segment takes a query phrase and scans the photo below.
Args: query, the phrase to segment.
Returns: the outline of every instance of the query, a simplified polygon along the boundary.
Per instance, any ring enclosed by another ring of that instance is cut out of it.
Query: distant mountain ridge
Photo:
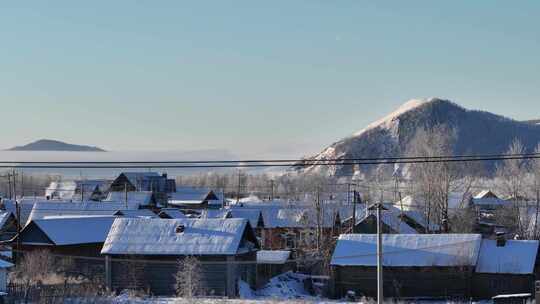
[[[105,150],[98,147],[82,145],[78,145],[70,144],[56,140],[42,139],[22,146],[17,146],[7,150],[10,151],[56,151],[79,152],[106,152]]]
[[[358,132],[331,145],[315,156],[306,158],[317,160],[398,157],[405,155],[417,130],[421,128],[429,129],[437,125],[444,124],[456,130],[457,135],[456,142],[453,148],[456,155],[503,154],[515,137],[520,139],[528,151],[532,152],[540,140],[540,125],[532,122],[521,122],[487,112],[466,109],[448,100],[436,98],[422,100],[410,100],[394,112],[375,122]],[[340,165],[328,166],[313,165],[307,167],[295,166],[295,170],[301,173],[320,173],[333,176],[349,176],[354,173],[352,166],[344,166]],[[488,170],[493,169],[494,163],[487,164]]]

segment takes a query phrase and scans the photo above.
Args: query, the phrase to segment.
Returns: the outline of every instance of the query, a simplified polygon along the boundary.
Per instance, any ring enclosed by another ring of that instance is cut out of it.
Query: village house
[[[83,180],[61,181],[51,182],[45,191],[46,198],[51,199],[55,199],[71,201],[76,201],[93,200],[98,201],[104,198],[109,187],[111,181],[99,179],[93,180],[89,179],[87,180]]]
[[[148,191],[153,192],[158,204],[166,205],[169,193],[174,193],[176,190],[176,183],[174,179],[169,179],[166,173],[160,175],[156,172],[124,172],[119,175],[112,183],[110,187],[110,192],[117,192]]]
[[[52,218],[31,220],[23,229],[19,237],[13,240],[13,245],[21,244],[21,249],[24,253],[39,250],[47,250],[52,254],[58,257],[65,256],[74,256],[81,257],[73,260],[74,264],[73,271],[89,276],[93,274],[99,275],[103,275],[104,262],[93,259],[99,257],[106,238],[115,218],[111,216],[77,216],[75,217],[56,217]]]
[[[223,207],[224,203],[224,199],[220,193],[217,193],[213,190],[207,188],[193,187],[177,187],[175,193],[170,193],[168,199],[168,206],[183,209],[193,210],[210,209],[219,209]]]
[[[5,295],[7,291],[8,274],[8,270],[15,266],[11,263],[0,259],[0,301],[2,301],[2,295]]]
[[[472,295],[472,281],[481,243],[481,236],[476,234],[384,234],[383,239],[383,248],[384,282],[385,296],[390,298],[427,297],[456,297],[467,298]],[[331,260],[332,274],[335,297],[340,298],[346,296],[349,291],[355,292],[357,296],[375,297],[377,292],[376,281],[376,250],[377,236],[373,234],[345,234],[340,236]]]
[[[238,281],[242,280],[254,286],[256,278],[256,255],[259,245],[248,221],[244,219],[159,219],[117,218],[113,224],[101,253],[108,257],[110,273],[106,281],[113,290],[136,289],[146,290],[155,295],[175,295],[175,282],[174,277],[178,268],[178,261],[190,256],[196,257],[201,262],[202,290],[205,295],[234,297],[238,295]]]
[[[481,245],[480,252],[473,279],[473,296],[477,299],[490,299],[495,296],[513,294],[534,294],[534,285],[539,268],[538,259],[539,241],[533,240],[506,240],[502,234],[498,234],[498,239],[494,240],[484,239]]]

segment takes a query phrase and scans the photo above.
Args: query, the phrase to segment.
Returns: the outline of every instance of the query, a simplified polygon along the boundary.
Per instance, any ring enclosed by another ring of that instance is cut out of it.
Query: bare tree
[[[521,213],[523,205],[522,199],[525,193],[525,183],[527,172],[527,161],[523,159],[506,159],[496,166],[496,176],[500,184],[500,188],[505,195],[511,199],[513,210],[512,214],[514,218],[511,220],[516,231],[519,235],[524,236],[528,234],[528,213],[525,209],[525,216]],[[525,153],[525,148],[519,139],[514,139],[506,152],[509,155]]]
[[[466,201],[473,184],[476,179],[470,164],[450,163],[452,162],[422,163],[421,162],[410,165],[410,183],[413,195],[421,200],[424,205],[423,211],[428,222],[428,227],[432,222],[442,225],[443,231],[448,232],[450,229],[450,204],[452,194],[458,192],[463,194],[461,198],[461,205]],[[408,156],[421,157],[430,157],[453,156],[453,147],[456,137],[456,131],[445,125],[439,125],[429,129],[419,129],[412,140],[411,148],[407,152]]]
[[[540,239],[538,221],[540,205],[540,159],[532,159],[530,165],[530,171],[532,176],[531,189],[536,199],[536,205],[534,217],[534,225],[532,233],[531,238],[536,239]],[[536,148],[534,154],[540,154],[540,142]]]
[[[189,256],[185,258],[178,260],[178,269],[175,275],[175,284],[176,292],[179,297],[190,299],[197,296],[201,294],[202,290],[202,282],[201,265],[200,261],[195,257]]]

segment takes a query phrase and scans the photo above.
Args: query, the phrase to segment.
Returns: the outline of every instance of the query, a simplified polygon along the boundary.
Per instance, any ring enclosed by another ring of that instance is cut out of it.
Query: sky
[[[318,152],[328,145],[359,130],[413,98],[442,97],[468,108],[486,110],[517,119],[540,119],[540,1],[317,1],[205,1],[59,1],[7,1],[0,4],[0,102],[2,109],[1,147],[7,148],[42,138],[58,139],[73,143],[95,145],[114,151],[153,150],[166,151],[224,149],[240,156],[297,157]]]

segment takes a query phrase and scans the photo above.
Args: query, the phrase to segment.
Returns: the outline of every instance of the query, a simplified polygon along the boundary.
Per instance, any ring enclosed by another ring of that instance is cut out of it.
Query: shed
[[[384,280],[385,296],[390,297],[439,297],[443,295],[448,296],[467,297],[471,295],[470,287],[473,273],[478,257],[481,240],[481,236],[477,234],[387,234],[383,236],[383,252]],[[348,291],[354,291],[358,295],[372,297],[376,296],[376,250],[377,236],[372,234],[345,234],[340,236],[331,260],[332,272],[335,290],[337,297],[344,297]]]
[[[481,245],[480,252],[474,275],[474,287],[473,294],[476,299],[490,299],[494,296],[508,294],[513,294],[534,293],[535,274],[537,269],[537,260],[539,245],[539,241],[533,240],[493,240],[483,239]]]
[[[257,287],[261,287],[265,285],[273,278],[279,275],[296,269],[296,264],[290,260],[291,256],[291,251],[285,250],[261,250],[257,252]]]
[[[156,295],[174,295],[174,282],[173,277],[177,270],[178,261],[188,256],[195,256],[202,262],[202,280],[203,288],[208,295],[225,296],[234,296],[238,295],[237,282],[241,279],[254,285],[255,281],[256,250],[260,247],[248,221],[244,219],[160,219],[119,218],[114,222],[101,253],[112,258],[111,264],[112,274],[110,280],[111,287],[115,290],[120,290],[128,288],[141,288],[149,291]],[[133,260],[132,264],[124,262],[127,258]]]

